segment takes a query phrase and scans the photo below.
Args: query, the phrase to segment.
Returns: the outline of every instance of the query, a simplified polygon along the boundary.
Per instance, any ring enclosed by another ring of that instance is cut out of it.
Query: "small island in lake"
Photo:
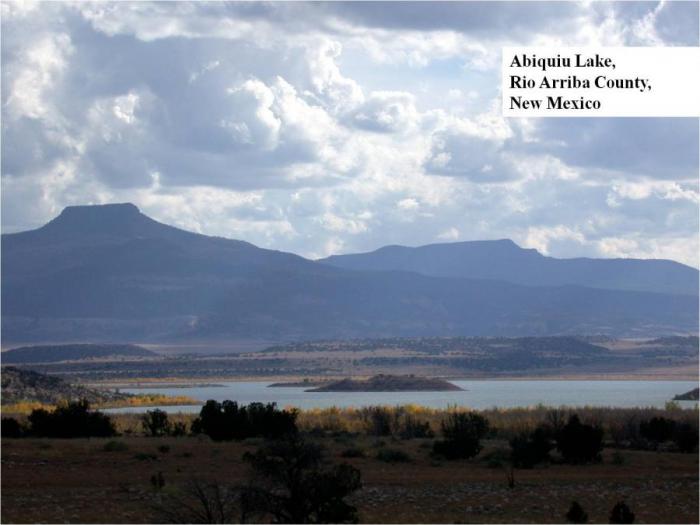
[[[313,380],[307,379],[309,378],[305,378],[301,381],[279,382],[268,385],[268,387],[316,387],[328,384],[330,381]]]
[[[682,394],[677,395],[672,399],[677,400],[688,400],[690,401],[695,400],[695,401],[699,400],[700,394],[700,388],[696,388]]]
[[[386,375],[380,374],[364,380],[360,380],[348,378],[307,390],[309,392],[382,392],[405,391],[461,391],[463,389],[443,379],[420,377],[412,375]]]

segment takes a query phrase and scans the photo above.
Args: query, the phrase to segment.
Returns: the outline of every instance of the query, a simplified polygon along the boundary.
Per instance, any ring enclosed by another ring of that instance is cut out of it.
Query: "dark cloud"
[[[699,148],[698,120],[694,118],[546,118],[535,121],[539,144],[526,143],[512,146],[531,151],[547,152],[574,166],[611,170],[663,179],[695,179],[698,175],[698,162]]]

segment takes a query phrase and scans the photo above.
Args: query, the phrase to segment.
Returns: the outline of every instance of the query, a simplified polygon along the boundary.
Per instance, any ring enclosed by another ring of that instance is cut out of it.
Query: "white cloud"
[[[58,78],[64,71],[67,65],[67,59],[73,50],[70,36],[64,33],[46,35],[24,51],[20,59],[9,64],[11,80],[10,94],[4,106],[8,108],[8,114],[11,118],[16,119],[23,117],[38,119],[46,117],[50,110],[51,102],[47,100],[49,91],[53,88]]]
[[[698,236],[697,121],[693,119],[503,119],[498,106],[499,61],[501,45],[538,43],[643,45],[697,43],[696,6],[616,3],[512,3],[497,9],[481,2],[447,3],[439,9],[422,4],[308,3],[3,3],[2,200],[5,232],[38,226],[69,204],[131,200],[157,219],[202,232],[248,240],[261,245],[311,255],[373,249],[389,243],[414,245],[442,240],[510,237],[555,256],[625,254],[674,257],[694,264]]]
[[[438,234],[438,239],[449,241],[454,241],[459,239],[460,233],[458,229],[454,227],[452,227]]]

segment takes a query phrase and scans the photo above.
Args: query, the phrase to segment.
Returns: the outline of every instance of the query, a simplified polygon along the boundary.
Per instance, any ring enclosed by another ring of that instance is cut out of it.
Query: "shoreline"
[[[202,382],[200,378],[140,378],[118,382],[110,381],[90,381],[82,384],[99,388],[122,389],[142,389],[189,388],[222,388],[226,387],[225,383],[249,383],[253,382],[286,383],[302,383],[304,378],[297,376],[224,376],[214,378],[209,382]],[[501,381],[505,382],[524,381],[649,381],[672,381],[677,382],[700,381],[700,376],[687,375],[655,374],[649,373],[636,375],[624,374],[596,374],[587,373],[581,374],[523,375],[491,376],[447,376],[440,378],[449,381]],[[310,380],[309,383],[315,382],[324,383],[343,379],[348,376],[330,376],[319,380]],[[282,388],[277,384],[275,388]],[[359,378],[365,376],[352,376]]]

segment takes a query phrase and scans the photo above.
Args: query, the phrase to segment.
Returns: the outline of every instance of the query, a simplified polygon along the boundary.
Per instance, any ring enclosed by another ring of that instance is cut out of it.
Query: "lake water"
[[[503,381],[456,380],[452,382],[465,391],[430,392],[306,392],[301,387],[268,387],[269,382],[227,382],[218,387],[156,388],[121,389],[125,392],[139,394],[151,393],[170,395],[185,395],[203,401],[210,399],[221,401],[228,399],[244,404],[252,402],[276,402],[279,407],[293,406],[304,409],[313,408],[384,405],[416,404],[436,408],[443,408],[454,405],[480,409],[495,407],[503,408],[543,404],[549,406],[579,406],[662,407],[676,395],[690,390],[698,386],[698,382],[686,381],[578,381],[530,380]],[[169,412],[199,412],[200,406],[169,406],[160,408]],[[148,409],[142,406],[108,410],[113,413],[128,412],[142,412]],[[697,402],[680,402],[682,406],[694,406]]]

